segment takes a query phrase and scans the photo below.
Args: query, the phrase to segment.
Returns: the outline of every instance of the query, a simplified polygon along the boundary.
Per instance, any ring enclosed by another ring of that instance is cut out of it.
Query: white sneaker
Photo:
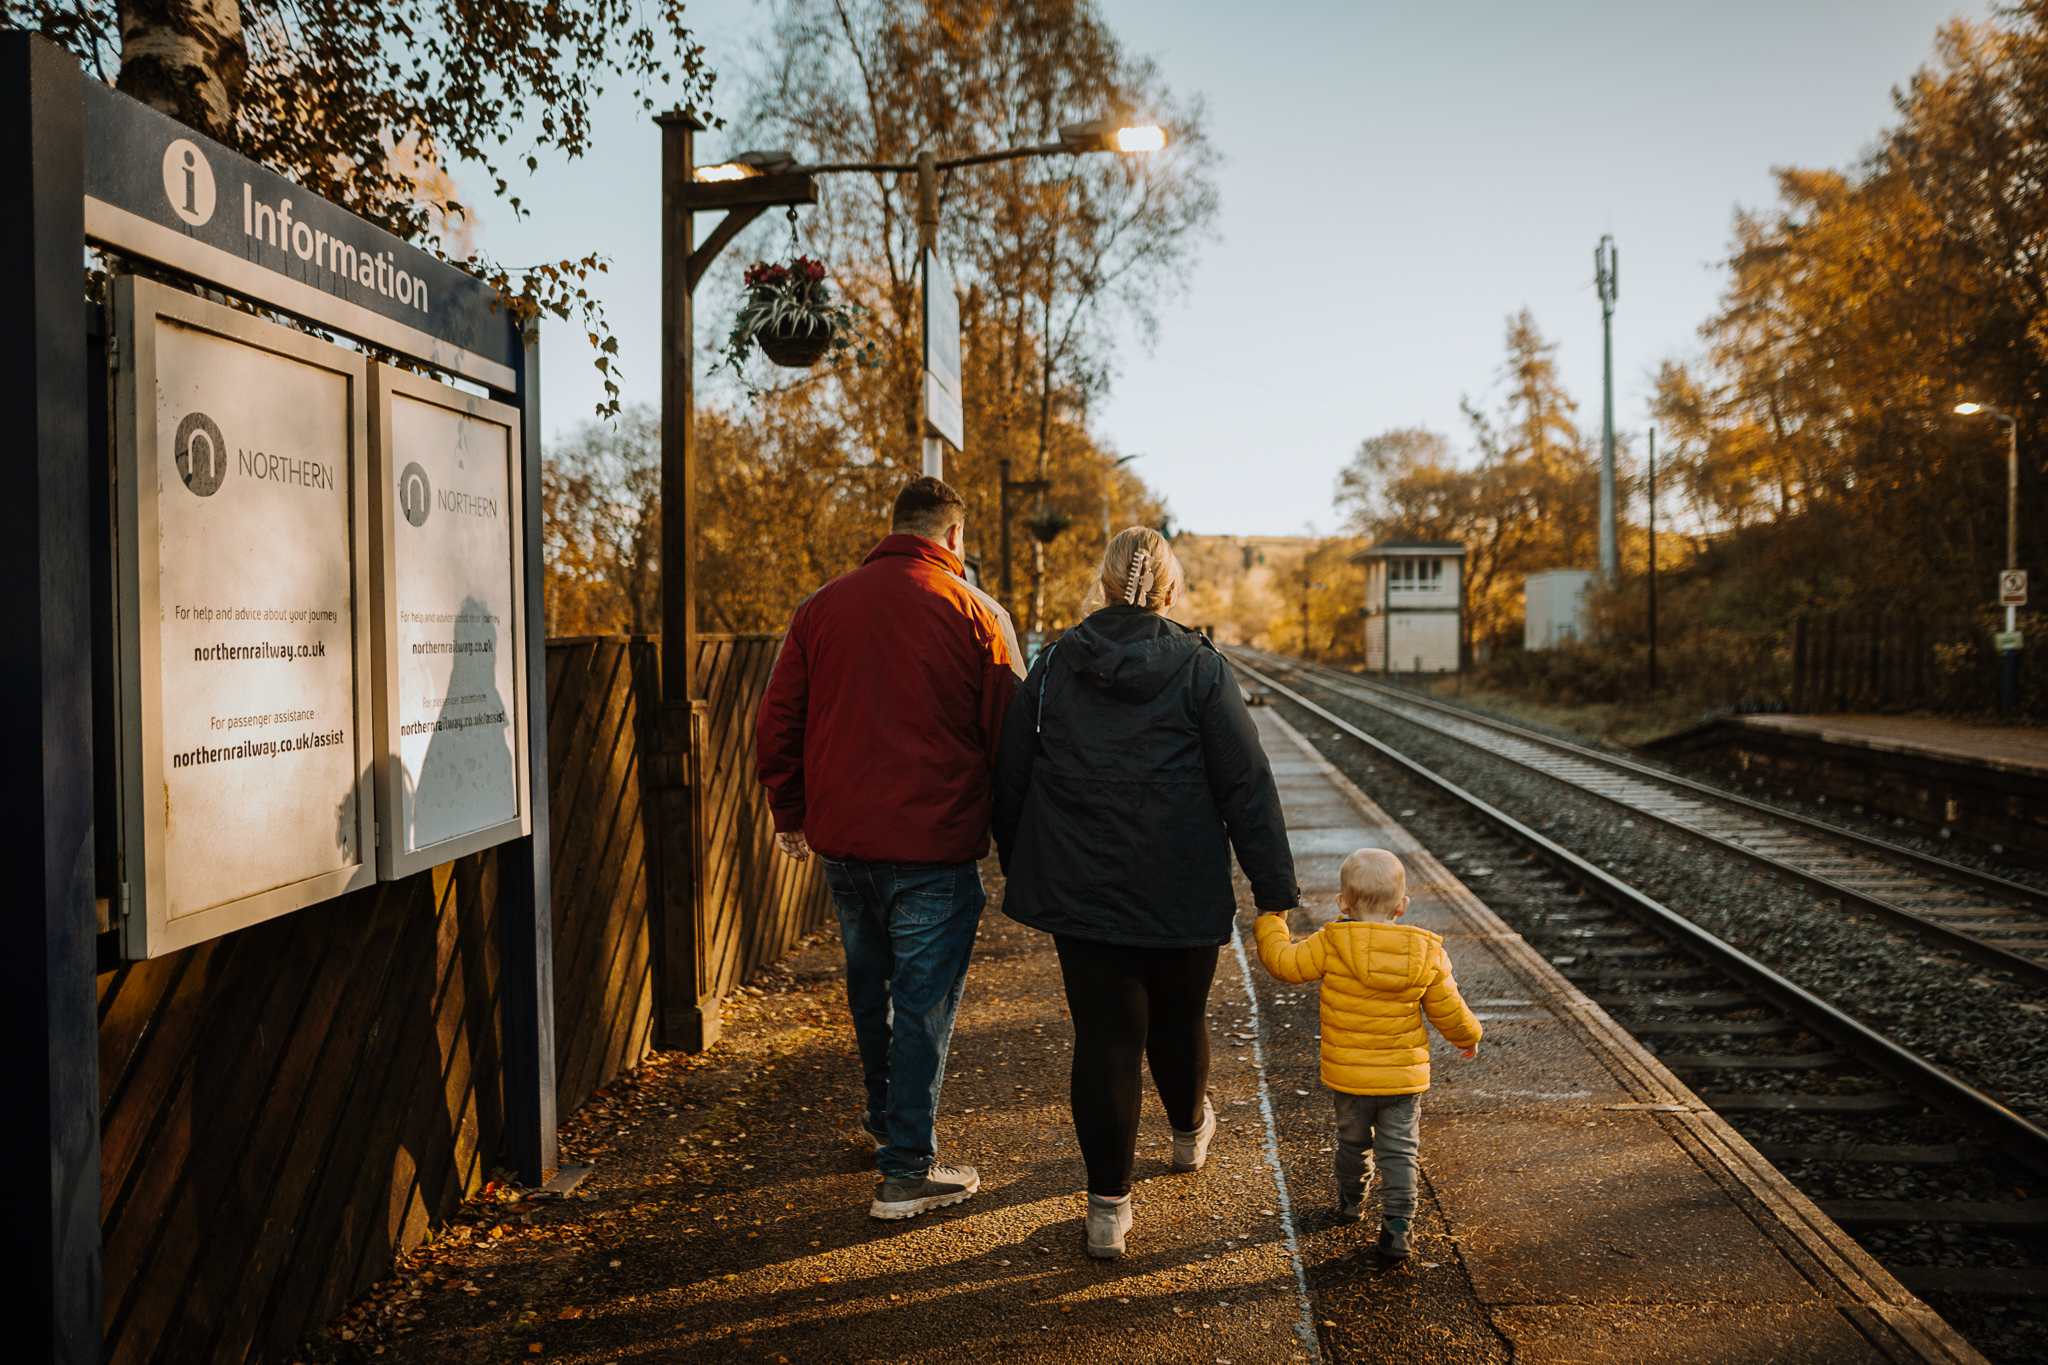
[[[1196,1130],[1189,1132],[1172,1129],[1172,1166],[1175,1171],[1188,1172],[1201,1168],[1206,1161],[1210,1144],[1217,1127],[1217,1120],[1211,1100],[1205,1094],[1201,1121]]]
[[[1126,1236],[1132,1221],[1130,1194],[1114,1198],[1095,1195],[1091,1193],[1088,1197],[1086,1220],[1087,1249],[1090,1256],[1099,1259],[1117,1259],[1124,1253]]]
[[[972,1166],[933,1164],[925,1176],[902,1179],[886,1179],[878,1183],[870,1210],[871,1216],[880,1219],[908,1219],[929,1210],[962,1202],[977,1192],[979,1187],[978,1173]]]

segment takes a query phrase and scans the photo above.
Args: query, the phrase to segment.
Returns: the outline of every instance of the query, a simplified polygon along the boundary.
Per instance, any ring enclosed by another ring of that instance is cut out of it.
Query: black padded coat
[[[1112,606],[1090,615],[1038,658],[1007,712],[997,764],[993,830],[1007,880],[1002,909],[1013,919],[1046,932],[1104,943],[1169,948],[1219,945],[1230,941],[1235,903],[1230,873],[1233,847],[1261,910],[1292,908],[1299,898],[1281,806],[1267,758],[1229,664],[1205,637],[1140,607]]]

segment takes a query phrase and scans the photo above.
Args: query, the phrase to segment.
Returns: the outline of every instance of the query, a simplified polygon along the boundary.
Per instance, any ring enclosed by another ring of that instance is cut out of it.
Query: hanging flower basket
[[[1056,509],[1047,509],[1025,519],[1023,524],[1033,537],[1042,544],[1049,544],[1074,524],[1073,518]]]
[[[807,369],[827,359],[850,358],[861,364],[879,365],[879,349],[872,343],[862,343],[858,323],[859,308],[835,301],[822,262],[801,255],[783,263],[756,262],[744,272],[745,297],[736,315],[718,368],[729,368],[745,383],[746,363],[756,344],[774,365],[788,368]],[[757,391],[748,383],[750,396]]]
[[[792,321],[773,331],[764,329],[755,333],[755,339],[764,354],[776,365],[788,368],[810,368],[823,359],[832,347],[833,333],[828,326]]]

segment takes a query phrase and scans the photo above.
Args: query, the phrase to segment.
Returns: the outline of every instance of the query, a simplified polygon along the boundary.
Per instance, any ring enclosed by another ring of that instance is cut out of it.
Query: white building
[[[1447,542],[1390,542],[1372,546],[1350,557],[1366,567],[1364,615],[1365,660],[1368,671],[1441,673],[1457,671],[1461,668],[1463,543]]]
[[[1566,642],[1589,639],[1585,594],[1596,575],[1592,570],[1560,569],[1525,575],[1525,650],[1550,649]]]

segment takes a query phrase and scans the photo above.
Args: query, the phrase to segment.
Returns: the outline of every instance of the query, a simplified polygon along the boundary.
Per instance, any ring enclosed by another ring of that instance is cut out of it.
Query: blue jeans
[[[847,967],[847,992],[864,1074],[869,1119],[887,1138],[877,1157],[884,1179],[923,1177],[936,1154],[935,1116],[954,1024],[986,896],[976,864],[908,865],[822,858],[839,919]]]

